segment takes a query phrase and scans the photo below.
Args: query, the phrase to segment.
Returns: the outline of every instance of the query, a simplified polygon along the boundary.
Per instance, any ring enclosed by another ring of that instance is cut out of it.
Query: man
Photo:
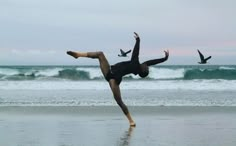
[[[140,65],[139,58],[139,53],[140,39],[138,34],[134,32],[136,41],[132,54],[131,60],[129,61],[120,62],[114,65],[110,66],[110,65],[105,56],[103,52],[100,51],[96,52],[81,52],[67,51],[67,54],[73,56],[74,58],[85,57],[89,58],[98,59],[100,66],[100,68],[106,80],[108,81],[114,97],[117,103],[121,108],[123,112],[126,116],[129,121],[131,127],[132,126],[136,126],[136,125],[129,112],[127,106],[123,103],[120,91],[119,83],[120,84],[122,80],[123,75],[124,76],[132,73],[135,75],[139,74],[138,75],[143,78],[147,76],[149,73],[149,66],[161,63],[167,60],[169,56],[169,52],[168,51],[164,51],[165,53],[165,57],[163,58],[146,61],[141,64]]]

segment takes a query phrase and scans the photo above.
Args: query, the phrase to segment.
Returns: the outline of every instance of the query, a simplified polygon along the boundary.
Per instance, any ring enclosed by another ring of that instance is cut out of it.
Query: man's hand
[[[163,52],[165,52],[165,59],[167,60],[169,56],[169,51],[168,50]]]
[[[138,34],[135,32],[134,31],[135,36],[134,36],[136,40],[139,39],[140,39]]]

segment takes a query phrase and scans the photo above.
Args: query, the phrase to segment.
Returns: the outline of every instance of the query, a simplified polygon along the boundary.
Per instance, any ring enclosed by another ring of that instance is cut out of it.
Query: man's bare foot
[[[76,60],[79,56],[78,53],[71,51],[67,51],[67,54],[75,58]]]
[[[130,123],[130,127],[136,127],[136,123],[132,122]]]

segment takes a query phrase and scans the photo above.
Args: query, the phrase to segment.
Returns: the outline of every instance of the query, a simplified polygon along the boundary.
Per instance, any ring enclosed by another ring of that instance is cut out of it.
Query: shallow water
[[[110,90],[105,90],[2,90],[0,93],[0,106],[117,106],[117,105]],[[236,106],[236,91],[218,91],[180,90],[121,90],[123,101],[129,106]]]

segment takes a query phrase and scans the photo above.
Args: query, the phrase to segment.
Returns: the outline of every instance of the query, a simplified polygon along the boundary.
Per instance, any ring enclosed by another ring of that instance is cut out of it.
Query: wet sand
[[[236,146],[236,107],[129,107],[130,110],[137,124],[136,128],[130,128],[126,119],[119,108],[115,106],[74,107],[52,107],[37,107],[33,106],[23,107],[14,107],[12,106],[6,107],[1,106],[0,109],[0,145],[9,146],[95,146],[121,146],[125,145],[134,146],[154,145],[163,146],[205,146],[213,145],[216,146]]]

